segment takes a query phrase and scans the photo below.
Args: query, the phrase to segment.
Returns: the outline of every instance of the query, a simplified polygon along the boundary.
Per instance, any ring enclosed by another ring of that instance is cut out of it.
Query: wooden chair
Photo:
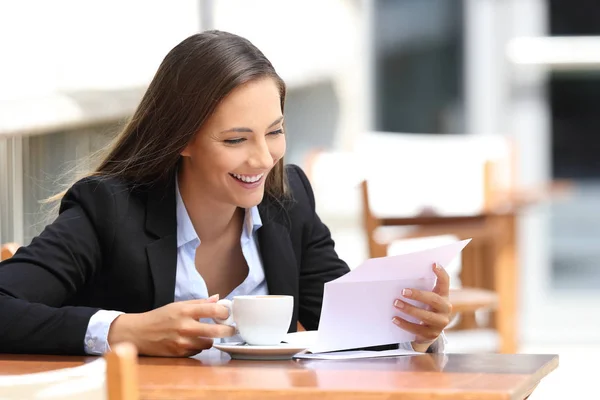
[[[498,309],[498,296],[495,291],[483,288],[482,279],[478,274],[479,269],[476,264],[481,262],[481,244],[493,239],[496,229],[481,218],[473,217],[454,218],[450,222],[432,215],[396,218],[392,217],[378,217],[371,210],[367,180],[360,183],[363,199],[363,220],[368,243],[370,257],[382,257],[393,254],[388,251],[395,243],[417,238],[434,238],[449,234],[457,239],[474,239],[463,251],[460,272],[460,286],[451,288],[450,297],[454,314],[460,317],[461,321],[455,328],[470,329],[476,329],[479,325],[476,318],[476,313]],[[393,231],[397,227],[410,228],[397,231]]]
[[[516,237],[516,221],[518,213],[526,206],[540,200],[546,193],[538,189],[525,191],[516,189],[514,146],[505,137],[488,135],[423,135],[375,132],[364,135],[358,146],[361,160],[369,169],[361,186],[363,202],[363,219],[368,240],[370,255],[376,256],[385,254],[390,243],[397,239],[452,234],[462,239],[474,238],[463,252],[462,282],[466,289],[452,294],[453,302],[463,311],[461,327],[472,328],[477,326],[473,313],[479,306],[496,307],[491,326],[497,329],[501,338],[500,351],[507,353],[517,352],[518,276]],[[390,173],[395,174],[395,179],[389,179]]]
[[[4,400],[32,400],[36,399],[55,400],[77,400],[81,399],[92,400],[139,400],[139,383],[137,373],[137,350],[131,343],[121,343],[114,346],[113,351],[100,358],[80,366],[38,373],[4,376],[0,377],[0,398]]]
[[[394,240],[430,236],[437,236],[449,233],[458,233],[455,231],[447,232],[442,229],[423,231],[418,235],[414,227],[404,226],[403,232],[393,232],[397,236],[387,237],[382,221],[388,222],[388,220],[376,217],[371,210],[365,177],[369,175],[368,168],[365,168],[365,161],[357,153],[314,150],[307,159],[305,169],[315,192],[317,210],[330,226],[336,240],[336,250],[339,245],[339,237],[357,236],[364,237],[367,244],[367,257],[380,257],[388,255],[388,247]],[[474,317],[469,316],[477,311],[496,309],[498,298],[493,291],[474,287],[465,289],[459,287],[452,290],[452,301],[455,312],[460,314],[462,321],[460,325],[466,327],[475,325]],[[364,253],[362,259],[351,259],[350,264],[356,264],[364,259]],[[460,238],[472,238],[472,230],[467,237],[464,231]],[[348,245],[344,249],[344,258],[348,257]],[[473,264],[467,257],[465,267]],[[341,235],[335,235],[334,229]],[[471,243],[468,248],[473,247]]]
[[[468,328],[477,326],[473,311],[485,308],[497,308],[492,321],[502,338],[501,351],[509,353],[516,351],[517,309],[516,214],[526,201],[534,197],[522,196],[521,202],[515,202],[514,179],[514,154],[511,142],[499,136],[440,135],[418,135],[374,132],[362,135],[355,145],[355,150],[339,156],[328,152],[314,152],[309,159],[307,172],[317,188],[322,186],[327,195],[317,194],[317,208],[321,214],[341,214],[338,219],[351,215],[350,208],[363,218],[356,223],[363,226],[369,257],[385,256],[389,246],[394,240],[452,234],[460,238],[474,238],[464,251],[461,278],[464,288],[461,292],[453,291],[452,298],[456,310],[461,312],[461,327]],[[350,186],[357,187],[358,202]]]
[[[567,181],[551,181],[540,186],[523,188],[517,185],[516,149],[511,139],[498,135],[462,135],[410,134],[373,132],[363,135],[357,146],[358,157],[366,168],[365,178],[361,184],[361,193],[364,205],[363,218],[371,255],[381,255],[394,238],[405,238],[453,234],[462,239],[470,237],[474,239],[463,252],[462,282],[464,286],[493,291],[497,294],[497,309],[493,314],[492,325],[501,335],[501,352],[512,353],[517,352],[518,291],[518,276],[517,219],[519,214],[529,206],[558,195],[568,194],[571,184]],[[453,294],[457,304],[476,296],[492,302],[492,298],[480,290],[476,293],[466,291],[460,296]],[[475,307],[475,300],[473,306],[465,305],[462,326],[468,328],[476,325],[470,310]],[[390,227],[395,227],[394,233],[390,234]]]

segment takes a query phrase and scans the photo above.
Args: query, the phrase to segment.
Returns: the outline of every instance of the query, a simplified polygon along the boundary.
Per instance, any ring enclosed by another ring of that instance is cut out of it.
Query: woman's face
[[[286,149],[279,88],[273,79],[267,78],[249,82],[233,90],[219,105],[182,153],[183,159],[184,176],[189,176],[197,189],[218,202],[230,204],[238,207],[247,208],[257,205],[262,201],[266,177],[279,160],[283,157]]]

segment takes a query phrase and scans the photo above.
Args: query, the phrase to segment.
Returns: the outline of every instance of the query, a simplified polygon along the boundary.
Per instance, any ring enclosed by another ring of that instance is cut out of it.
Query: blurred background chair
[[[362,136],[356,149],[367,170],[367,177],[362,183],[363,208],[364,222],[369,243],[370,256],[382,255],[390,244],[399,239],[451,234],[461,239],[472,238],[472,242],[464,249],[461,276],[462,286],[478,290],[461,294],[469,305],[462,314],[457,328],[471,331],[479,326],[474,314],[482,298],[487,300],[482,308],[491,309],[499,305],[490,326],[498,330],[500,338],[499,351],[507,353],[517,352],[517,261],[514,219],[517,209],[511,204],[502,204],[500,210],[495,199],[511,190],[514,171],[511,145],[504,136],[435,135],[371,132]]]
[[[494,248],[494,240],[501,235],[500,228],[478,215],[450,218],[429,214],[412,217],[377,217],[370,207],[370,198],[367,181],[362,181],[361,186],[363,201],[363,213],[365,232],[367,238],[369,257],[381,257],[398,254],[402,252],[419,250],[445,244],[452,241],[473,238],[471,242],[463,251],[454,265],[446,266],[451,278],[451,287],[450,300],[453,305],[453,310],[458,317],[452,327],[456,331],[463,331],[460,337],[465,339],[451,341],[460,349],[467,351],[499,351],[512,352],[511,349],[503,348],[495,330],[496,323],[493,319],[490,324],[489,313],[497,309],[500,296],[494,287],[493,276],[496,267],[494,257],[489,251]],[[498,318],[503,314],[493,314]],[[490,328],[481,332],[480,328]],[[512,339],[504,337],[505,342]],[[472,345],[465,347],[464,342]]]
[[[364,222],[371,256],[385,255],[387,248],[393,240],[451,234],[461,239],[474,238],[464,251],[461,275],[462,286],[479,289],[470,294],[463,292],[463,299],[473,295],[473,306],[478,305],[476,299],[488,299],[490,305],[498,305],[490,324],[500,335],[500,352],[515,353],[518,348],[518,278],[519,274],[516,218],[528,206],[539,202],[563,189],[565,185],[552,183],[539,188],[521,188],[516,185],[516,168],[515,155],[518,150],[509,138],[499,135],[449,135],[370,132],[361,136],[356,147],[358,156],[366,170],[366,177],[361,184]],[[471,330],[478,325],[473,312],[469,310],[462,315],[460,327]],[[490,291],[497,293],[497,301],[492,297]]]
[[[139,400],[139,386],[137,366],[137,350],[131,343],[121,343],[114,346],[112,351],[101,358],[80,366],[44,372],[19,375],[12,375],[0,376],[0,399],[5,400],[59,400]]]
[[[495,310],[489,319],[489,328],[496,330],[500,338],[496,350],[508,353],[517,352],[518,289],[518,276],[516,236],[516,216],[529,205],[544,199],[552,191],[551,187],[524,190],[515,186],[515,147],[509,139],[501,135],[425,134],[411,134],[380,132],[370,132],[359,136],[353,152],[314,151],[307,160],[307,172],[316,192],[317,211],[326,217],[337,243],[346,239],[338,234],[338,230],[350,236],[351,229],[363,229],[361,237],[366,244],[366,257],[379,257],[389,255],[393,244],[403,240],[451,235],[459,239],[474,238],[463,252],[458,282],[463,285],[452,291],[452,300],[461,313],[457,329],[472,331],[484,323],[485,318],[476,319],[476,314],[485,315],[481,310]],[[348,250],[359,243],[347,243],[343,249],[344,254],[353,254]]]

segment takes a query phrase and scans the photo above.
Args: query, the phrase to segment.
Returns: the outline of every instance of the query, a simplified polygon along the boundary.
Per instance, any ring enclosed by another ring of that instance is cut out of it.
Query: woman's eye
[[[225,143],[230,144],[237,144],[242,142],[246,140],[243,138],[238,138],[236,139],[230,139],[224,140]]]
[[[233,145],[241,143],[247,140],[246,138],[236,138],[234,139],[228,139],[224,140],[224,143],[231,145]],[[278,135],[283,134],[283,129],[279,129],[268,133],[267,135],[277,136]]]
[[[267,133],[270,135],[276,135],[283,134],[283,129],[278,129],[278,130]]]

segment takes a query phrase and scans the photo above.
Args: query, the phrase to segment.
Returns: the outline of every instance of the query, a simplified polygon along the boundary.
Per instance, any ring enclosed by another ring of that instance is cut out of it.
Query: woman
[[[62,197],[58,218],[12,258],[0,264],[0,352],[25,353],[100,354],[108,350],[110,345],[122,341],[134,342],[141,354],[164,356],[189,356],[211,347],[214,339],[234,335],[233,328],[208,322],[214,318],[227,318],[227,309],[215,303],[219,297],[247,294],[283,294],[295,296],[295,305],[291,331],[299,320],[307,330],[317,329],[325,283],[348,272],[348,266],[337,257],[329,231],[316,214],[312,190],[304,173],[296,166],[284,167],[283,158],[286,146],[283,113],[286,87],[268,60],[249,41],[229,33],[211,31],[188,37],[165,57],[133,117],[117,139],[111,151],[92,174],[74,184]],[[425,352],[449,322],[448,275],[438,267],[439,284],[433,292],[414,291],[411,297],[430,305],[429,310],[415,308],[399,299],[395,305],[424,322],[415,325],[396,317],[394,323],[419,335],[412,347]]]

